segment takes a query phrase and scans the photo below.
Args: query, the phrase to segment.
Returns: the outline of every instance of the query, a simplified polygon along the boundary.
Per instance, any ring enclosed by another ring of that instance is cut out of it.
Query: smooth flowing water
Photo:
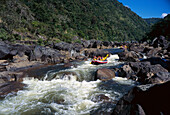
[[[118,57],[117,55],[111,55],[108,59],[109,64],[98,65],[94,65],[90,64],[90,59],[87,61],[74,63],[78,66],[64,69],[57,68],[59,69],[54,69],[47,71],[43,78],[41,79],[30,78],[30,77],[24,79],[23,83],[28,85],[24,89],[19,91],[16,95],[9,95],[4,99],[0,101],[0,115],[35,115],[39,114],[44,115],[80,115],[95,114],[98,110],[102,110],[104,112],[110,112],[115,105],[114,101],[115,102],[131,88],[135,85],[135,82],[119,77],[114,78],[111,80],[104,82],[98,80],[93,82],[95,71],[100,68],[111,68],[117,66],[122,63],[117,61]],[[109,97],[110,102],[108,107],[103,101],[95,101],[96,97],[102,95]],[[57,66],[60,67],[60,65]]]

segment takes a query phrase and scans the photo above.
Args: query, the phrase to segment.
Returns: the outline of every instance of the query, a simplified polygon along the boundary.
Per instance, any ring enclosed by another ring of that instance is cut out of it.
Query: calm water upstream
[[[116,101],[124,94],[136,84],[132,81],[124,78],[118,77],[106,82],[103,82],[99,80],[95,81],[91,81],[94,79],[94,74],[97,69],[102,68],[112,68],[113,66],[117,66],[122,63],[117,61],[118,57],[117,55],[111,55],[108,59],[109,64],[97,65],[91,65],[90,60],[82,62],[75,62],[76,67],[66,68],[62,69],[62,64],[52,67],[47,71],[43,70],[44,75],[41,79],[31,78],[25,78],[23,82],[25,84],[27,84],[27,87],[17,93],[17,95],[9,95],[4,99],[0,101],[0,115],[35,115],[39,114],[44,115],[86,115],[91,114],[96,112],[94,111],[101,110],[107,112],[111,111],[115,104],[116,103],[112,103],[108,105],[102,102],[98,102],[94,101],[95,97],[102,94],[110,98],[112,102]]]

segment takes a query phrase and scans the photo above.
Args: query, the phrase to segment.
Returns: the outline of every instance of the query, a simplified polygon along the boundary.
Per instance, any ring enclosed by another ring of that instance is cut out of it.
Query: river
[[[112,111],[117,101],[128,91],[136,84],[134,81],[128,80],[125,78],[120,77],[116,77],[111,80],[103,82],[99,80],[93,82],[95,71],[100,68],[112,68],[121,65],[122,63],[118,61],[118,55],[113,53],[108,59],[108,64],[98,65],[94,65],[90,64],[91,60],[79,62],[73,62],[74,66],[63,68],[64,64],[60,64],[50,67],[41,70],[42,74],[41,78],[33,78],[34,76],[30,77],[30,76],[24,79],[23,83],[27,85],[24,89],[19,91],[16,95],[9,94],[6,98],[0,101],[0,115],[35,115],[39,114],[44,115],[81,115],[96,114],[97,112],[101,112],[108,113]],[[100,94],[110,98],[109,99],[110,103],[101,101],[97,101],[97,96],[98,98]],[[31,75],[35,75],[35,73]],[[113,52],[115,51],[110,50]]]

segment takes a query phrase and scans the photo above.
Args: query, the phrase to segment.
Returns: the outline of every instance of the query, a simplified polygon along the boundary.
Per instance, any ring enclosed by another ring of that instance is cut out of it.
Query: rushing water
[[[78,67],[74,67],[63,69],[54,69],[47,72],[41,80],[33,78],[25,78],[23,83],[28,85],[24,89],[18,92],[17,95],[9,95],[4,99],[0,101],[0,115],[8,114],[13,115],[35,115],[39,114],[50,115],[78,115],[95,114],[98,110],[102,110],[104,112],[110,112],[114,106],[116,101],[132,87],[136,84],[133,81],[125,79],[126,78],[117,77],[105,82],[99,80],[95,81],[91,81],[94,79],[94,75],[95,71],[99,68],[111,68],[120,64],[121,63],[117,61],[118,57],[117,55],[111,55],[108,60],[109,62],[108,64],[98,65],[91,65],[90,60],[82,62],[76,63]],[[102,101],[95,101],[96,97],[101,94],[110,98],[109,106]]]

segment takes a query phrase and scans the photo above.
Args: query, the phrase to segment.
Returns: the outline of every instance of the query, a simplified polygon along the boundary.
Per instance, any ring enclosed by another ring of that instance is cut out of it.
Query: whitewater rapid
[[[0,101],[0,115],[31,115],[42,114],[47,115],[45,114],[66,115],[83,115],[90,114],[90,112],[96,110],[100,107],[102,102],[98,102],[92,101],[96,96],[102,94],[108,97],[113,101],[117,101],[121,96],[133,86],[135,85],[135,82],[125,79],[127,78],[116,77],[112,79],[112,84],[98,80],[96,81],[91,81],[95,71],[99,68],[108,68],[119,64],[121,63],[117,61],[118,57],[117,55],[111,55],[108,59],[109,64],[98,65],[94,65],[90,64],[90,60],[81,63],[76,67],[71,67],[71,68],[55,72],[56,71],[48,72],[41,81],[32,77],[24,79],[23,83],[27,85],[24,89],[19,91],[16,95],[9,95],[4,99]],[[61,72],[70,72],[71,74],[68,74],[61,78],[60,79]],[[106,111],[110,111],[110,108],[106,108]],[[48,80],[52,76],[53,79]],[[105,87],[106,83],[109,86]],[[73,72],[76,74],[71,73]]]

